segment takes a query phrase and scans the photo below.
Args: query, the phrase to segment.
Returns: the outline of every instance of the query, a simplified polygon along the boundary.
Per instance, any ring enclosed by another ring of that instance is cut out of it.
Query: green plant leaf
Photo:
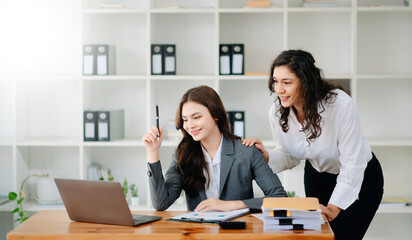
[[[22,222],[26,221],[29,217],[26,217],[22,219]]]
[[[22,212],[21,213],[20,211],[19,216],[22,217],[24,216],[26,212],[24,211]]]
[[[23,196],[22,198],[21,198],[17,200],[17,204],[21,204],[24,200]]]
[[[100,181],[104,181],[104,178],[102,177],[99,178]]]
[[[15,213],[19,211],[20,211],[20,207],[19,209],[18,207],[14,209],[11,213]]]
[[[17,193],[13,192],[9,192],[9,196],[8,194],[9,200],[15,200],[17,197]]]
[[[21,218],[18,218],[14,221],[19,222],[23,222],[19,220],[21,220]]]

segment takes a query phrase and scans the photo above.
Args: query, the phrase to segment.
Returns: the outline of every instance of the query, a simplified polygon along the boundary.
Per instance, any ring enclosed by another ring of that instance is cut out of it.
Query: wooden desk
[[[25,222],[8,233],[8,240],[25,239],[44,240],[61,239],[65,240],[78,239],[101,239],[105,240],[118,239],[157,239],[161,240],[188,239],[248,239],[246,240],[260,239],[334,239],[334,236],[330,228],[328,223],[323,224],[321,231],[309,230],[302,230],[264,231],[262,221],[250,215],[245,216],[235,219],[246,221],[246,229],[240,230],[226,230],[220,229],[219,225],[215,224],[190,223],[165,221],[167,218],[185,213],[181,211],[166,211],[162,212],[150,211],[146,211],[132,212],[136,214],[141,214],[163,216],[162,220],[144,225],[133,227],[75,222],[73,222],[69,219],[66,211],[40,211]]]

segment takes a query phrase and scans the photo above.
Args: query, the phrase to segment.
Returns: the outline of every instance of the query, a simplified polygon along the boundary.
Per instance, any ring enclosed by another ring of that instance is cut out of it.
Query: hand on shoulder
[[[261,151],[266,162],[270,161],[269,160],[269,154],[267,150],[265,148],[262,141],[260,139],[250,138],[246,138],[241,140],[242,144],[249,147],[254,146]]]

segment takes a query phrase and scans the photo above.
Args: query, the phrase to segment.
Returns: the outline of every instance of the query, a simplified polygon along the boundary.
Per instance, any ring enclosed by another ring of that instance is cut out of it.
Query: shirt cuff
[[[358,193],[353,188],[348,185],[341,182],[337,182],[333,192],[329,201],[329,204],[333,204],[338,207],[344,210],[346,210],[352,203],[358,199]]]

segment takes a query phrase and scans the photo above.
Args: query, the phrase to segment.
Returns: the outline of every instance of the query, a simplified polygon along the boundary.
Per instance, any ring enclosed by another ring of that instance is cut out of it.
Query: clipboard
[[[249,214],[250,212],[249,208],[246,208],[242,209],[224,212],[218,211],[211,211],[203,213],[199,212],[190,212],[166,219],[166,221],[176,221],[185,222],[206,223],[217,224],[224,221],[230,220]]]

